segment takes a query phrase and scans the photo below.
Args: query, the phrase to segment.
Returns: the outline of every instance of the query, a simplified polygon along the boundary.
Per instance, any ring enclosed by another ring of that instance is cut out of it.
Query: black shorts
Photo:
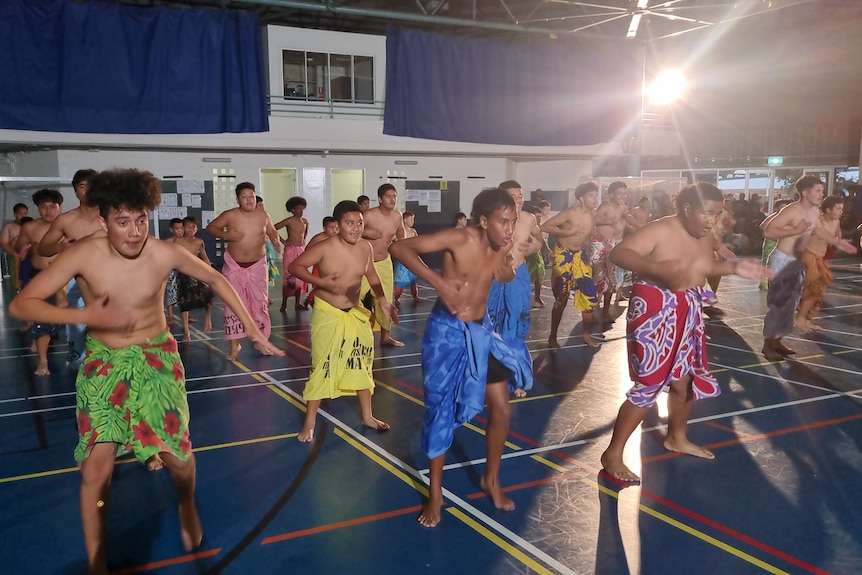
[[[492,355],[488,354],[488,367],[486,383],[495,383],[505,381],[507,381],[512,378],[513,372],[504,365]]]

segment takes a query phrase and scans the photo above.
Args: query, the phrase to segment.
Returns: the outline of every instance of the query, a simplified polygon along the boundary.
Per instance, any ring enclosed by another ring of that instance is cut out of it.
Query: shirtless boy
[[[172,325],[174,320],[174,306],[178,301],[178,283],[176,270],[172,270],[168,276],[166,283],[165,296],[164,300],[168,326]],[[184,234],[183,220],[179,218],[172,218],[170,221],[170,228],[171,236],[163,240],[169,243],[173,243],[177,238],[181,238]]]
[[[90,179],[96,172],[91,169],[81,169],[74,174],[72,182],[75,194],[80,205],[58,216],[40,242],[37,250],[40,255],[50,257],[57,255],[79,240],[94,234],[104,234],[104,228],[97,207],[87,205],[86,198]],[[86,325],[66,325],[66,336],[69,348],[67,361],[69,368],[77,370],[81,363],[86,342]],[[66,288],[66,297],[68,305],[72,307],[83,308],[84,301],[77,278],[73,278]]]
[[[267,237],[276,248],[280,245],[278,235],[267,212],[256,208],[255,186],[247,181],[236,185],[238,207],[223,212],[206,227],[207,232],[217,238],[227,241],[222,272],[231,284],[240,294],[256,325],[268,339],[271,333],[271,322],[268,309],[268,270],[265,245]],[[224,312],[224,336],[230,343],[230,350],[227,359],[231,361],[236,359],[241,348],[239,340],[245,337],[248,330],[231,308],[226,306]]]
[[[642,196],[639,200],[637,205],[634,209],[630,210],[626,216],[626,227],[629,233],[636,231],[645,225],[650,221],[649,217],[650,215],[649,210],[650,202],[648,197]]]
[[[42,272],[52,263],[56,256],[47,257],[38,253],[37,247],[54,222],[58,218],[63,198],[59,191],[51,189],[43,189],[34,193],[32,197],[33,202],[37,207],[41,217],[22,225],[20,234],[15,242],[14,249],[19,252],[29,245],[31,266],[26,274],[30,277],[21,277],[22,286],[28,283],[38,274]],[[50,322],[31,322],[29,330],[29,336],[35,348],[37,355],[37,367],[34,373],[38,376],[50,375],[47,357],[47,352],[51,338],[57,336],[57,326]],[[65,289],[62,287],[55,290],[54,296],[56,300],[65,303]]]
[[[374,264],[381,282],[387,301],[392,301],[394,285],[394,271],[392,261],[388,249],[395,238],[404,239],[405,232],[401,213],[395,209],[397,201],[397,190],[392,184],[386,183],[377,188],[379,206],[363,211],[364,223],[363,238],[371,242],[374,252]],[[380,341],[381,345],[401,347],[404,343],[391,337],[391,325],[388,317],[381,307],[374,304],[374,318],[380,326]],[[363,293],[368,292],[368,284],[363,283]]]
[[[612,297],[616,292],[618,279],[617,268],[610,260],[609,256],[613,248],[622,240],[624,231],[626,227],[626,216],[628,211],[627,198],[627,185],[621,181],[614,181],[607,187],[608,199],[599,205],[596,212],[595,223],[592,238],[592,251],[591,255],[592,277],[596,287],[597,298],[601,296],[600,306],[602,310],[602,319],[609,322],[613,320],[610,311],[610,305]]]
[[[767,311],[763,326],[764,343],[762,352],[768,361],[780,361],[795,353],[780,340],[793,331],[794,321],[803,329],[811,329],[812,324],[807,318],[797,316],[796,310],[801,294],[805,274],[803,255],[813,233],[827,244],[847,253],[855,254],[856,250],[849,241],[836,237],[822,226],[820,220],[820,207],[824,198],[824,185],[817,175],[805,174],[794,183],[800,199],[787,205],[778,212],[766,218],[761,225],[765,238],[777,240],[777,244],[769,257],[767,264],[776,277],[769,283],[767,293]]]
[[[397,312],[384,293],[374,265],[372,245],[363,239],[363,215],[358,204],[351,201],[342,201],[334,207],[333,217],[338,223],[339,234],[317,242],[297,258],[289,267],[289,273],[315,286],[315,308],[311,320],[311,372],[303,393],[306,404],[306,417],[298,438],[301,442],[312,442],[317,411],[322,400],[351,395],[358,397],[363,424],[379,431],[389,430],[388,424],[375,418],[372,413],[371,399],[374,389],[372,370],[374,350],[374,338],[369,321],[371,313],[359,304],[362,281],[365,278],[383,310],[392,322],[397,323]],[[317,266],[320,274],[316,276],[307,270],[312,266]]]
[[[811,236],[803,256],[803,262],[805,266],[805,277],[800,302],[797,310],[795,324],[802,326],[807,325],[810,330],[818,331],[822,328],[811,323],[820,310],[827,288],[832,283],[834,278],[825,257],[828,246],[827,242],[816,233]],[[820,227],[836,240],[841,239],[841,232],[840,221],[843,214],[844,202],[843,197],[831,196],[824,199],[821,205]]]
[[[173,268],[212,284],[216,291],[250,327],[249,337],[270,353],[278,353],[258,330],[233,289],[221,275],[183,249],[148,236],[149,214],[160,202],[160,185],[152,174],[135,170],[117,170],[93,175],[87,202],[99,206],[108,234],[77,241],[28,284],[9,306],[10,315],[36,322],[67,324],[83,323],[90,327],[84,366],[79,372],[76,385],[79,440],[74,457],[80,464],[82,479],[80,498],[84,540],[91,574],[106,574],[106,531],[110,496],[109,489],[116,456],[129,444],[138,461],[153,471],[166,466],[177,489],[182,543],[189,552],[201,544],[202,529],[194,502],[195,462],[189,437],[184,371],[175,341],[168,331],[162,311],[165,280]],[[81,285],[86,303],[85,309],[57,307],[45,301],[74,277],[85,278]]]
[[[206,284],[187,274],[177,271],[178,293],[178,302],[180,307],[183,325],[183,341],[190,342],[190,311],[201,307],[205,308],[205,318],[203,330],[206,334],[212,330],[212,289]],[[174,240],[175,245],[179,246],[201,260],[207,265],[212,266],[207,253],[204,241],[196,236],[198,229],[198,220],[192,216],[188,216],[182,220],[183,235]]]
[[[14,246],[16,240],[21,230],[21,220],[25,217],[29,217],[29,209],[25,204],[19,203],[13,207],[14,220],[7,222],[0,231],[0,248],[8,255],[11,269],[12,284],[16,289],[20,289],[20,253],[15,251]]]
[[[451,445],[455,429],[475,416],[487,405],[490,412],[486,431],[487,461],[480,485],[499,509],[514,510],[514,502],[504,495],[499,478],[499,468],[510,419],[509,386],[523,388],[533,367],[516,354],[492,331],[486,308],[492,280],[506,281],[514,278],[514,270],[507,262],[508,248],[516,229],[516,211],[514,199],[502,189],[482,191],[473,202],[472,225],[462,228],[454,228],[393,243],[389,251],[409,269],[437,290],[439,297],[428,320],[422,343],[422,360],[426,413],[423,427],[422,448],[430,460],[429,497],[417,521],[425,527],[434,527],[440,522],[443,499],[442,481],[445,453]],[[441,275],[421,261],[420,254],[444,251]]]
[[[550,348],[559,348],[557,333],[564,309],[568,301],[570,293],[574,291],[574,307],[581,312],[583,324],[583,336],[585,343],[591,347],[598,347],[599,343],[591,337],[590,331],[594,323],[593,310],[597,303],[596,288],[592,278],[591,255],[591,235],[594,227],[596,208],[598,197],[598,185],[594,182],[584,182],[575,189],[575,197],[581,204],[566,208],[542,224],[540,230],[556,237],[556,241],[552,251],[553,256],[552,289],[555,300],[551,314],[551,325],[548,343]]]
[[[283,278],[281,313],[286,311],[287,301],[291,295],[295,295],[295,310],[308,310],[307,305],[303,305],[300,300],[301,296],[306,290],[305,283],[286,272],[290,265],[296,258],[304,252],[308,228],[308,220],[302,216],[308,203],[303,197],[295,196],[288,199],[285,205],[286,210],[293,215],[275,224],[276,231],[286,227],[287,237],[284,241],[283,264],[284,271]]]
[[[641,479],[623,463],[623,451],[628,438],[641,423],[662,390],[669,390],[668,407],[668,430],[664,445],[666,449],[709,459],[715,458],[711,451],[688,441],[686,427],[694,400],[720,395],[719,385],[708,370],[702,308],[703,286],[707,276],[735,274],[750,279],[761,279],[768,271],[753,259],[735,262],[714,260],[711,230],[722,208],[722,192],[713,185],[701,182],[687,187],[677,197],[677,214],[664,217],[649,223],[622,241],[611,253],[612,262],[633,272],[638,278],[633,288],[627,319],[627,334],[630,375],[634,383],[619,411],[610,444],[600,459],[606,474],[625,482],[636,483]],[[673,350],[672,355],[664,354],[662,350]]]

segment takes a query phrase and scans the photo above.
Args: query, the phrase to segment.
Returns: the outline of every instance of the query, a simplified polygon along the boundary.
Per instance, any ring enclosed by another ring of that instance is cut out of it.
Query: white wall
[[[540,187],[544,190],[565,190],[576,187],[582,179],[592,177],[593,160],[576,160],[522,161],[515,162],[515,179],[521,184],[526,193],[525,197],[529,198],[528,192]]]

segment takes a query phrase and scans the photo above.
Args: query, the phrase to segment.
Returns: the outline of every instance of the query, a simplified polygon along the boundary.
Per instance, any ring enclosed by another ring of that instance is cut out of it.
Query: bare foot
[[[599,342],[592,337],[589,333],[585,332],[583,336],[585,342],[589,347],[596,348],[600,347],[600,342]]]
[[[253,347],[260,353],[265,356],[269,356],[273,355],[272,352],[257,343],[255,343]]]
[[[668,450],[687,454],[706,459],[714,459],[715,457],[711,451],[705,448],[692,443],[688,440],[677,442],[668,437],[664,442],[664,447]]]
[[[557,342],[556,338],[549,338],[548,343],[548,347],[551,348],[556,349],[560,349],[561,347],[559,343]]]
[[[622,459],[610,456],[606,451],[601,455],[601,462],[605,473],[611,477],[626,483],[639,484],[641,481],[640,477],[629,469],[624,463]]]
[[[512,500],[505,496],[499,484],[499,480],[488,481],[484,475],[480,481],[480,485],[483,491],[490,497],[496,508],[506,511],[511,511],[515,509],[515,505]]]
[[[794,320],[794,325],[804,331],[817,331],[814,325],[808,319],[796,317]]]
[[[190,336],[190,332],[188,331],[184,331],[183,336],[183,341],[185,342],[189,342],[191,341]]]
[[[413,299],[414,303],[419,303],[423,300],[422,299],[418,297],[414,297]]]
[[[431,497],[423,506],[422,511],[418,518],[418,522],[422,525],[429,528],[435,527],[439,524],[441,517],[442,498],[436,497]]]
[[[535,298],[533,302],[540,306],[544,306],[545,304],[544,300],[541,298]]]
[[[147,470],[152,472],[160,470],[165,466],[164,462],[158,453],[149,458],[146,463]]]
[[[242,348],[241,344],[237,344],[236,348],[231,350],[231,351],[227,356],[227,360],[232,361],[234,361],[237,357],[239,352]]]
[[[282,303],[282,304],[279,309],[279,310],[281,313],[285,313],[286,311],[286,307],[285,303]]]
[[[761,352],[768,361],[772,362],[783,361],[785,358],[785,356],[775,349],[773,349],[764,345]]]
[[[197,319],[193,317],[189,317],[189,323],[197,323],[198,321]]]
[[[308,310],[308,306],[304,304],[296,304],[294,309],[298,311],[306,311]]]
[[[390,336],[386,339],[381,339],[381,345],[387,346],[398,347],[402,347],[406,344],[398,340],[396,340]]]
[[[519,388],[514,391],[514,396],[517,398],[521,398],[526,397],[527,394],[525,390]]]
[[[185,550],[190,552],[200,547],[203,535],[201,523],[193,501],[189,504],[179,504],[179,510],[181,529],[181,539]]]
[[[203,330],[205,332],[211,332],[212,330],[212,325],[211,320],[207,319],[209,320],[205,320],[205,322]]]
[[[34,373],[37,376],[45,376],[50,375],[50,372],[47,363],[42,363],[40,362],[37,367]]]
[[[303,426],[298,435],[297,438],[299,442],[307,443],[313,441],[314,426],[313,424],[309,427]]]
[[[31,343],[29,350],[33,353],[37,353],[37,349],[36,345],[35,340]]]
[[[775,345],[775,351],[785,356],[789,355],[793,355],[796,353],[794,349],[789,348],[780,341]]]
[[[363,419],[363,424],[368,427],[375,429],[378,431],[387,431],[390,429],[390,425],[373,417],[370,418],[372,419],[368,420]]]

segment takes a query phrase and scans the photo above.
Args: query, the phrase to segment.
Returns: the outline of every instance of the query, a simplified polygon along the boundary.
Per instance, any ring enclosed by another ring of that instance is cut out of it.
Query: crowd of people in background
[[[305,198],[292,196],[284,204],[290,216],[274,224],[251,182],[236,185],[237,207],[223,212],[205,226],[206,233],[225,242],[223,269],[213,269],[194,217],[170,220],[171,235],[162,241],[149,236],[150,214],[160,203],[160,184],[149,172],[79,170],[72,182],[80,206],[61,215],[62,194],[53,189],[38,190],[32,199],[41,217],[31,220],[26,204],[14,206],[15,219],[0,230],[0,246],[9,255],[17,295],[9,306],[10,314],[21,319],[37,358],[35,375],[48,375],[47,345],[67,325],[68,367],[77,370],[79,445],[75,452],[83,474],[81,496],[85,543],[92,572],[103,572],[107,501],[114,456],[128,447],[150,471],[168,467],[178,490],[183,543],[191,550],[201,543],[201,527],[194,504],[194,458],[191,452],[182,363],[170,329],[176,304],[181,311],[183,341],[191,341],[189,311],[205,309],[204,332],[210,332],[214,293],[224,304],[223,336],[229,343],[228,360],[237,360],[244,337],[263,355],[284,355],[271,343],[270,288],[283,276],[281,313],[292,297],[297,314],[311,306],[311,370],[303,395],[308,408],[298,441],[312,442],[320,401],[357,395],[364,426],[383,432],[390,426],[372,415],[374,324],[380,329],[380,346],[404,346],[392,334],[404,290],[421,303],[419,288],[436,290],[438,298],[427,324],[421,350],[427,411],[421,445],[430,461],[430,495],[418,518],[422,526],[433,527],[441,521],[443,458],[456,428],[488,405],[487,462],[481,485],[498,509],[515,509],[499,483],[499,466],[509,422],[509,396],[523,397],[532,386],[532,360],[526,341],[534,314],[550,313],[549,352],[564,349],[557,332],[570,298],[580,315],[583,344],[595,349],[628,298],[627,341],[632,387],[618,413],[611,442],[600,460],[607,475],[628,485],[641,479],[623,463],[623,447],[663,389],[670,392],[667,449],[711,460],[713,453],[688,441],[685,428],[693,401],[721,393],[705,361],[704,315],[720,318],[723,312],[706,300],[716,294],[721,277],[733,274],[757,281],[767,293],[763,353],[769,361],[782,361],[795,353],[781,341],[794,327],[810,331],[832,277],[827,261],[833,252],[855,253],[858,238],[849,242],[845,216],[860,217],[843,195],[824,198],[824,183],[811,174],[795,181],[795,199],[776,203],[771,213],[758,194],[732,196],[707,183],[694,183],[672,195],[665,192],[633,197],[622,179],[603,188],[591,180],[574,189],[574,202],[555,213],[540,189],[528,204],[521,184],[511,179],[476,196],[470,214],[454,213],[452,227],[419,234],[414,213],[398,211],[398,189],[388,182],[377,189],[377,206],[366,196],[338,203],[309,242]],[[141,376],[117,380],[115,366],[134,362]],[[166,409],[154,414],[141,402],[158,393]],[[425,265],[422,254],[444,253],[440,271]],[[543,288],[549,266],[553,304],[546,309]],[[143,440],[133,427],[146,426],[158,441]],[[675,353],[654,358],[656,340]],[[282,272],[274,256],[283,243]]]

